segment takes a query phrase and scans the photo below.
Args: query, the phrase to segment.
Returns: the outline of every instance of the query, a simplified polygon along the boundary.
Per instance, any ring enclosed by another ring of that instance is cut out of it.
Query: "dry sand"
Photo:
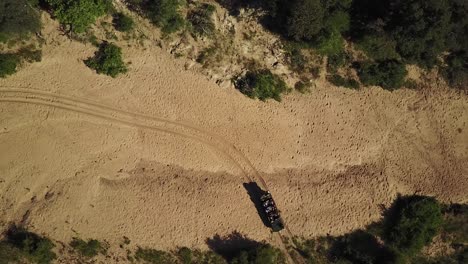
[[[434,83],[432,88],[421,91],[403,90],[388,92],[376,87],[355,91],[333,87],[321,81],[309,94],[292,93],[284,96],[283,102],[251,100],[233,89],[222,89],[195,71],[184,71],[184,61],[173,57],[150,43],[145,48],[124,48],[124,55],[131,63],[129,72],[115,79],[94,73],[83,64],[83,60],[94,53],[94,46],[68,41],[52,27],[45,30],[44,35],[50,40],[44,47],[43,61],[27,66],[15,75],[0,81],[0,222],[3,229],[9,221],[23,221],[33,230],[65,242],[74,237],[105,239],[117,244],[124,235],[139,245],[166,249],[184,245],[206,248],[206,239],[217,235],[225,235],[237,231],[253,239],[273,241],[270,230],[264,227],[242,184],[258,172],[265,180],[277,201],[287,225],[293,234],[305,237],[328,234],[340,234],[366,225],[380,217],[380,204],[388,205],[397,194],[417,193],[435,196],[445,202],[468,202],[468,98]],[[12,90],[15,86],[98,102],[96,106],[54,97]],[[109,110],[104,105],[165,120],[156,120]]]

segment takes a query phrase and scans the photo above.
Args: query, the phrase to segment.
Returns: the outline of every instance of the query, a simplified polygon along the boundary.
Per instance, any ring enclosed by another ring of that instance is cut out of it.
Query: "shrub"
[[[0,3],[0,41],[4,42],[9,38],[22,36],[23,35],[39,31],[41,27],[40,18],[39,12],[30,5],[27,0],[2,0]]]
[[[158,264],[168,264],[177,263],[177,259],[171,254],[167,252],[159,250],[151,249],[144,249],[139,247],[136,252],[135,255],[135,259],[145,261],[149,263]]]
[[[269,98],[273,98],[277,101],[281,101],[281,94],[287,90],[287,87],[284,81],[278,76],[273,74],[268,70],[264,69],[266,70],[248,71],[244,77],[240,78],[235,81],[235,87],[241,92],[251,98],[257,98],[263,101]]]
[[[407,76],[407,71],[404,64],[395,60],[387,60],[374,63],[367,62],[362,64],[358,67],[358,74],[360,79],[363,84],[368,85],[376,85],[388,90],[393,90],[399,88],[403,85],[406,74]]]
[[[116,13],[113,18],[113,24],[116,30],[123,32],[127,32],[133,29],[134,23],[133,19],[130,17],[120,12],[118,13]]]
[[[266,244],[252,249],[247,251],[241,251],[237,256],[232,259],[230,263],[235,264],[261,263],[262,264],[285,264],[286,262],[285,258],[283,254],[279,249],[275,248],[270,245]]]
[[[327,76],[327,80],[331,83],[337,86],[345,87],[351,89],[359,89],[360,87],[359,83],[356,80],[352,79],[346,79],[341,76],[337,74],[335,74],[328,77]]]
[[[38,263],[42,263],[47,264],[52,262],[57,256],[52,250],[54,245],[49,239],[27,231],[25,229],[12,226],[7,232],[5,242],[0,242],[0,252],[5,250],[9,253],[12,253],[11,258],[16,259],[20,259],[25,258],[33,262]]]
[[[226,264],[226,261],[219,255],[211,251],[203,252],[199,250],[193,250],[186,247],[183,247],[178,250],[176,254],[179,260],[184,264],[206,263],[207,264]]]
[[[192,27],[192,31],[194,35],[198,36],[207,35],[211,35],[215,29],[215,25],[212,19],[213,14],[216,9],[215,6],[205,3],[200,5],[193,10],[188,13],[187,20],[191,23]]]
[[[27,48],[22,48],[18,50],[17,55],[24,61],[31,63],[36,62],[40,62],[42,59],[42,52],[41,50],[37,50],[31,47],[25,47]]]
[[[331,253],[334,258],[343,259],[349,261],[354,264],[384,264],[386,263],[391,264],[395,263],[396,255],[391,250],[380,244],[374,236],[362,230],[358,230],[337,239],[332,248]]]
[[[297,72],[303,72],[307,65],[307,61],[302,52],[302,47],[296,43],[289,43],[285,46],[286,54],[289,58],[289,65],[291,69]]]
[[[294,89],[303,94],[310,92],[310,90],[311,84],[309,82],[299,81],[295,83]]]
[[[106,250],[98,240],[92,239],[88,240],[87,242],[79,238],[74,237],[70,243],[70,246],[76,250],[79,254],[85,257],[91,258],[96,256],[100,253],[104,253],[107,251]]]
[[[438,233],[443,221],[441,209],[439,204],[433,197],[415,196],[399,196],[394,202],[385,216],[384,223],[384,241],[389,245],[394,248],[405,256],[410,257],[415,256],[422,248],[430,243],[435,235]]]
[[[96,19],[104,15],[109,12],[112,8],[112,1],[108,0],[82,0],[78,1],[74,0],[45,0],[50,6],[53,12],[53,15],[58,19],[61,24],[68,26],[70,31],[77,33],[81,33],[85,31],[90,25],[95,23]]]
[[[340,53],[333,54],[328,56],[327,63],[327,70],[334,73],[335,72],[340,68],[344,66],[349,62],[350,58],[348,54],[344,52],[338,52]]]
[[[0,78],[5,78],[6,76],[14,74],[20,61],[19,57],[15,54],[5,53],[7,54],[1,54],[0,52]]]
[[[172,33],[180,29],[184,24],[184,20],[178,11],[181,5],[181,0],[145,0],[147,1],[142,1],[138,4],[143,12],[147,15],[151,22],[160,27],[164,33]]]
[[[85,60],[85,64],[89,67],[95,70],[100,74],[105,74],[115,78],[118,74],[127,72],[127,69],[122,59],[122,55],[121,48],[113,44],[105,42],[100,45],[98,50],[93,57],[89,58],[90,59]]]

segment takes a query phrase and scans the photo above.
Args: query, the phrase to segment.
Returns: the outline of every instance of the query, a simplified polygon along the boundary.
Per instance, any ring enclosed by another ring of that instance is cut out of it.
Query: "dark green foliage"
[[[444,216],[444,223],[442,227],[442,238],[447,241],[449,241],[456,247],[459,245],[468,245],[468,204],[452,204],[445,209]]]
[[[70,246],[74,248],[79,254],[85,257],[91,258],[96,256],[100,253],[104,253],[107,251],[106,250],[103,246],[98,240],[92,239],[85,241],[79,238],[75,238],[70,242]]]
[[[427,67],[431,67],[437,63],[437,56],[446,49],[446,41],[451,28],[450,23],[451,11],[450,2],[446,0],[392,0],[391,16],[389,19],[389,30],[397,42],[398,51],[407,61]]]
[[[50,6],[52,10],[53,14],[58,20],[62,24],[70,28],[69,30],[77,33],[81,33],[85,31],[89,26],[95,23],[96,19],[104,15],[112,10],[112,1],[108,0],[78,0],[80,1],[72,0],[45,0]]]
[[[116,30],[123,32],[127,32],[133,29],[134,25],[134,22],[132,18],[128,16],[123,13],[119,12],[120,13],[116,13],[113,18],[113,24]]]
[[[375,60],[380,60],[397,59],[400,57],[396,51],[396,42],[391,38],[385,35],[379,35],[375,34],[373,35],[367,35],[358,40],[357,43],[358,47],[364,51],[368,57]]]
[[[9,38],[18,37],[31,33],[39,31],[41,27],[40,18],[39,12],[32,7],[30,3],[26,0],[2,0],[0,3],[0,42],[6,42]]]
[[[20,59],[18,55],[9,53],[5,54],[0,53],[0,78],[5,78],[6,76],[14,74],[18,65],[20,61]]]
[[[322,28],[324,13],[320,0],[294,0],[290,5],[290,13],[286,20],[286,31],[288,36],[295,40],[302,40],[311,41],[319,33]]]
[[[125,64],[122,59],[122,55],[121,48],[113,44],[105,42],[100,45],[99,50],[95,53],[94,57],[88,58],[90,59],[85,60],[85,64],[89,67],[95,70],[100,74],[105,74],[115,78],[118,74],[127,72],[127,68]]]
[[[354,264],[383,264],[387,263],[390,264],[395,263],[396,257],[394,253],[384,246],[380,244],[374,236],[362,230],[358,230],[337,239],[331,251],[332,258],[344,259]]]
[[[291,69],[297,72],[301,72],[305,70],[307,63],[306,59],[303,54],[301,45],[295,42],[288,42],[285,46],[286,53],[289,58],[289,65]]]
[[[235,81],[235,87],[241,92],[251,98],[257,98],[263,101],[269,98],[273,98],[277,101],[281,101],[281,93],[287,91],[287,87],[284,81],[278,76],[265,69],[266,70],[248,71],[245,76],[240,78]]]
[[[242,251],[235,257],[229,263],[236,264],[285,264],[286,262],[285,258],[283,254],[279,249],[275,248],[270,245],[266,244],[252,249],[247,251]]]
[[[460,52],[455,52],[449,55],[446,60],[448,66],[444,68],[444,75],[447,79],[451,86],[467,91],[468,91],[468,51],[458,51]]]
[[[177,263],[177,259],[171,254],[167,252],[159,250],[138,248],[135,254],[135,259],[141,261],[143,261],[147,263],[158,264],[168,264]]]
[[[384,240],[386,244],[394,248],[403,255],[411,257],[419,253],[420,250],[431,242],[433,237],[439,232],[443,221],[441,209],[439,204],[433,197],[416,196],[400,196],[395,200],[390,209],[386,213],[384,221]]]
[[[22,259],[27,259],[34,263],[46,264],[50,263],[56,258],[56,254],[51,250],[54,248],[54,244],[49,239],[27,231],[25,229],[12,226],[7,232],[5,241],[0,241],[0,257],[4,254],[12,261]]]
[[[337,74],[333,74],[333,75],[327,77],[327,80],[331,83],[337,86],[340,86],[345,87],[351,89],[359,89],[360,87],[359,82],[355,81],[357,80],[344,78],[343,77]]]
[[[368,85],[373,85],[380,86],[385,89],[390,90],[398,89],[403,85],[407,72],[404,64],[395,60],[387,60],[385,61],[381,61],[374,63],[369,62],[363,63],[358,67],[358,74],[360,79],[363,84]]]
[[[212,16],[215,10],[216,10],[215,6],[208,4],[204,3],[199,5],[193,10],[188,13],[187,20],[191,23],[191,27],[192,31],[195,36],[210,35],[215,31],[215,25],[213,21]]]
[[[138,7],[142,13],[144,13],[150,20],[153,23],[161,28],[163,32],[168,34],[176,31],[183,27],[184,23],[184,20],[178,11],[181,5],[181,0],[133,0],[130,4],[134,7]]]

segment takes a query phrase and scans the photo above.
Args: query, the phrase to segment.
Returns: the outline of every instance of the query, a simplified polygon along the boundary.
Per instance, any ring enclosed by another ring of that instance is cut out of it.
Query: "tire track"
[[[190,124],[164,119],[143,114],[130,112],[86,99],[79,98],[31,89],[14,87],[6,88],[1,86],[0,91],[0,102],[41,105],[90,116],[103,120],[116,123],[127,126],[161,132],[186,138],[199,142],[208,146],[220,153],[230,162],[236,166],[243,174],[244,179],[248,182],[258,182],[265,191],[269,190],[266,183],[249,159],[242,153],[231,143],[213,133],[209,132]],[[288,243],[283,240],[288,241],[292,236],[291,232],[287,228],[287,234],[282,235],[278,234],[279,240],[284,252],[288,258],[288,262],[295,263],[286,249]]]
[[[236,164],[250,181],[254,179],[260,183],[265,190],[268,190],[267,184],[255,168],[249,159],[242,153],[231,143],[220,137],[212,133],[192,125],[183,122],[179,122],[137,113],[129,112],[89,100],[51,93],[32,89],[15,87],[11,88],[2,87],[0,90],[0,95],[21,95],[18,99],[22,98],[28,100],[35,98],[54,103],[51,107],[55,107],[62,104],[76,109],[64,109],[74,111],[78,109],[83,109],[100,112],[103,115],[115,117],[116,114],[121,115],[126,119],[137,120],[134,124],[146,125],[149,121],[157,124],[151,125],[160,129],[164,128],[166,133],[174,132],[178,132],[177,135],[190,138],[194,140],[199,141],[223,153],[232,162]],[[147,125],[144,128],[150,129]],[[110,120],[114,122],[119,120]],[[91,114],[88,112],[85,114]],[[103,116],[98,117],[103,118]]]

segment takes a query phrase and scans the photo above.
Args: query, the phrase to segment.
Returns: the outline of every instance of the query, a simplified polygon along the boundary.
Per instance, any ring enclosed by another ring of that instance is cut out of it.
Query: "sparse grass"
[[[106,253],[106,249],[99,240],[91,239],[85,242],[84,240],[74,237],[70,243],[70,246],[76,250],[80,255],[85,257],[90,258],[94,257],[101,253],[105,254]]]
[[[212,16],[216,9],[215,6],[209,4],[203,3],[198,6],[194,9],[189,12],[186,19],[190,22],[192,34],[195,36],[207,36],[212,35],[215,30],[215,25],[212,19]]]
[[[307,81],[299,81],[295,83],[294,89],[303,94],[311,92],[310,91],[311,83]]]

